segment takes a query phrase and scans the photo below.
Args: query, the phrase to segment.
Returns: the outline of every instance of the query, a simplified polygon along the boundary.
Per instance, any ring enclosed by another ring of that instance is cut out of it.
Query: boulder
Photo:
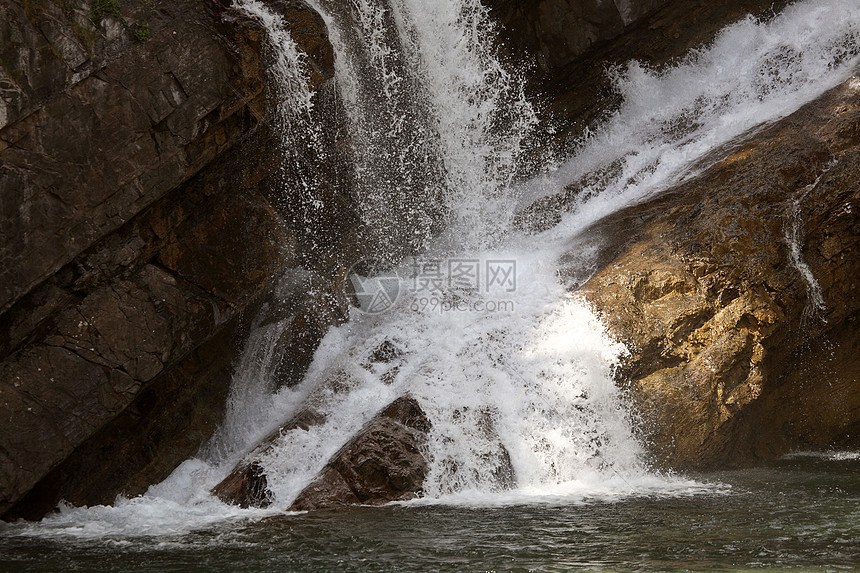
[[[290,510],[313,510],[349,505],[377,505],[393,501],[410,499],[420,494],[427,471],[426,448],[430,422],[416,401],[410,397],[402,397],[393,402],[378,414],[329,461],[316,479],[300,493],[291,506]],[[268,479],[263,466],[259,461],[274,445],[275,441],[282,433],[323,423],[324,419],[316,412],[306,408],[280,429],[267,438],[232,471],[212,492],[224,501],[242,506],[265,507],[271,503],[271,494],[267,490]]]
[[[396,400],[370,421],[368,425],[336,454],[314,481],[300,493],[292,505],[291,510],[314,510],[350,505],[379,505],[393,501],[409,500],[420,495],[428,469],[426,457],[427,433],[430,429],[430,422],[414,398],[405,397]]]

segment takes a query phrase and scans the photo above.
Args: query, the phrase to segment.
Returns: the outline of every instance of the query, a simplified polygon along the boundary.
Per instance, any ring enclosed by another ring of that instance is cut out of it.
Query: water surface
[[[454,505],[412,504],[271,517],[255,521],[244,519],[228,521],[177,536],[122,535],[90,540],[62,527],[52,533],[46,526],[4,525],[0,530],[0,569],[7,571],[62,570],[113,571],[163,570],[168,571],[547,571],[740,571],[747,570],[848,571],[860,567],[860,455],[792,457],[760,468],[696,476],[700,482],[712,484],[706,493],[642,496],[607,499],[556,498],[500,497],[495,502],[483,497],[471,505],[465,495]]]

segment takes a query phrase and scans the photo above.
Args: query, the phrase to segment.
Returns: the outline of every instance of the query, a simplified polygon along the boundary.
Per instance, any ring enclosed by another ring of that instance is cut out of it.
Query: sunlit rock
[[[787,118],[711,155],[704,163],[712,165],[699,176],[644,203],[618,212],[594,226],[588,234],[602,238],[606,260],[580,291],[591,302],[614,334],[633,352],[618,379],[627,384],[642,416],[641,428],[654,455],[664,465],[680,468],[726,467],[773,458],[795,448],[857,447],[860,418],[857,323],[860,303],[856,293],[860,262],[857,246],[860,200],[860,102],[850,80]],[[815,288],[823,295],[820,305],[814,299]],[[800,217],[796,222],[791,216],[796,204]],[[811,272],[806,277],[799,261]],[[801,255],[793,261],[792,249]]]

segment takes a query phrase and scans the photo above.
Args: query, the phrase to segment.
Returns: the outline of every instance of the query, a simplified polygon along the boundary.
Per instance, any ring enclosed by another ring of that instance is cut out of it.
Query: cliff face
[[[597,224],[583,240],[603,243],[605,260],[580,291],[601,313],[610,330],[633,350],[621,376],[639,409],[650,448],[661,464],[677,468],[702,468],[744,465],[781,455],[790,450],[860,446],[860,371],[858,367],[860,300],[857,296],[860,256],[857,247],[860,200],[860,81],[854,78],[784,120],[749,137],[747,141],[710,158],[717,162],[693,180],[647,202],[620,212]]]
[[[62,499],[76,505],[110,503],[119,492],[134,496],[165,477],[209,437],[222,416],[232,371],[251,323],[288,320],[279,346],[278,384],[298,382],[324,332],[346,316],[345,269],[360,256],[362,231],[349,199],[349,173],[340,163],[345,139],[333,83],[333,54],[322,19],[299,0],[269,0],[306,55],[328,164],[318,176],[321,209],[307,210],[293,184],[315,160],[299,141],[286,155],[268,122],[265,33],[258,24],[230,8],[228,0],[102,0],[96,1],[10,0],[0,6],[0,481],[0,517],[40,517]],[[582,291],[635,352],[623,373],[656,457],[666,466],[695,467],[747,463],[798,447],[857,446],[858,427],[857,244],[858,87],[851,82],[717,158],[703,177],[598,224],[584,240],[603,240],[603,264]],[[532,87],[545,98],[549,122],[559,126],[559,137],[545,146],[561,148],[617,103],[605,73],[606,66],[637,58],[648,64],[663,65],[748,12],[759,14],[778,5],[762,0],[487,0],[503,25],[509,53],[532,53],[539,65]],[[414,428],[396,413],[379,417],[337,457],[301,499],[301,507],[397,499],[419,492],[427,462],[417,454],[426,423]],[[231,474],[224,498],[259,505],[266,488],[251,462]],[[790,250],[794,243],[824,297],[820,309]],[[564,198],[534,208],[536,212],[563,207]],[[313,416],[290,423],[314,424]]]
[[[110,503],[119,492],[135,495],[165,477],[209,436],[221,417],[235,359],[251,320],[286,271],[294,277],[278,317],[294,317],[284,341],[283,383],[295,383],[326,325],[341,320],[346,302],[334,257],[323,260],[308,251],[318,231],[295,224],[297,213],[281,178],[275,136],[262,121],[266,111],[264,30],[223,3],[201,1],[64,3],[13,0],[0,6],[0,88],[4,97],[0,125],[0,258],[0,510],[7,517],[38,517],[63,498],[74,504]],[[313,88],[321,92],[321,109],[334,104],[325,94],[334,59],[321,18],[298,2],[274,2],[309,58]],[[345,207],[334,204],[328,213],[340,222],[325,231],[328,237],[349,225],[353,217],[337,213]],[[331,239],[329,253],[343,252]]]
[[[502,37],[513,49],[526,51],[532,55],[542,73],[551,73],[569,64],[596,45],[622,35],[627,28],[672,0],[487,0],[486,5],[492,9],[503,28]]]

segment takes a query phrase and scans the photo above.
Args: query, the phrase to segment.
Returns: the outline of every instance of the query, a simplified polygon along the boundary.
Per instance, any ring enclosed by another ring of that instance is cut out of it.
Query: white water
[[[354,186],[363,217],[383,252],[376,256],[398,261],[398,253],[423,250],[443,228],[450,248],[479,247],[497,234],[487,227],[491,221],[495,229],[504,228],[511,213],[511,196],[506,190],[516,170],[522,142],[537,120],[524,95],[520,79],[508,73],[498,60],[488,39],[494,36],[494,29],[480,0],[425,2],[418,0],[353,0],[349,3],[326,0],[311,0],[310,4],[324,16],[336,54],[336,79],[348,116],[356,166]]]
[[[606,122],[581,140],[577,152],[543,177],[523,185],[521,204],[525,207],[538,197],[559,191],[564,185],[588,175],[597,182],[585,186],[569,217],[543,236],[543,240],[564,242],[591,223],[627,205],[636,203],[696,174],[700,159],[755,127],[783,118],[829,89],[848,79],[856,67],[860,50],[860,4],[854,0],[799,1],[765,24],[749,18],[723,29],[710,47],[692,51],[677,65],[664,70],[650,70],[635,61],[611,73],[615,88],[624,98],[622,106]]]
[[[329,31],[329,38],[335,50],[335,79],[346,112],[354,172],[351,193],[355,198],[374,247],[382,259],[399,260],[406,251],[421,249],[430,239],[441,216],[440,207],[444,193],[444,171],[440,161],[438,138],[434,130],[427,95],[413,58],[399,47],[396,25],[389,10],[375,0],[353,0],[346,2],[331,0],[312,0],[308,3],[323,16]]]
[[[860,452],[850,451],[837,451],[815,452],[802,452],[796,452],[783,456],[783,459],[791,460],[793,459],[814,458],[829,461],[839,461],[860,460]]]
[[[266,117],[274,121],[273,130],[285,137],[284,146],[288,147],[291,142],[288,138],[297,135],[298,130],[292,130],[291,126],[309,115],[314,106],[314,96],[307,79],[306,56],[293,40],[282,17],[272,11],[259,0],[235,0],[235,7],[260,23],[266,31],[265,56],[267,60],[267,72],[274,81],[266,82],[268,86],[276,92],[271,99],[275,103],[273,111]],[[262,116],[264,110],[255,110]],[[306,124],[300,127],[307,129]]]
[[[263,57],[267,75],[266,89],[271,91],[267,98],[272,109],[266,110],[257,109],[249,102],[249,106],[277,137],[281,155],[280,171],[283,201],[290,204],[290,211],[298,214],[294,222],[309,228],[315,227],[324,207],[320,198],[319,181],[313,169],[309,169],[304,165],[311,161],[316,169],[328,157],[323,141],[322,125],[314,120],[313,114],[316,104],[316,92],[311,89],[307,57],[291,37],[287,24],[282,17],[258,0],[234,0],[233,6],[261,24],[266,32]]]
[[[391,3],[401,36],[416,55],[416,63],[420,66],[435,118],[436,131],[439,135],[445,172],[446,193],[443,199],[450,216],[446,222],[446,236],[449,246],[457,250],[476,249],[491,244],[499,232],[507,228],[513,211],[513,198],[509,188],[517,169],[524,139],[538,122],[535,112],[525,97],[521,79],[504,67],[495,55],[492,43],[486,40],[495,36],[495,29],[481,0],[461,0],[457,2],[427,2],[423,0],[398,0]]]
[[[498,117],[515,117],[514,126],[528,126],[534,121],[514,82],[475,34],[486,33],[486,14],[471,0],[436,1],[432,6],[410,0],[394,1],[384,9],[370,0],[354,0],[351,17],[326,14],[337,51],[338,83],[351,115],[352,129],[388,154],[388,133],[381,135],[369,118],[371,106],[362,100],[364,80],[380,88],[379,93],[390,104],[407,84],[414,99],[426,98],[408,108],[403,121],[428,131],[406,140],[405,163],[388,163],[395,170],[408,165],[418,148],[429,154],[420,166],[432,175],[437,168],[439,186],[424,199],[444,191],[451,230],[437,244],[428,243],[422,226],[417,233],[429,249],[422,262],[442,261],[460,241],[460,257],[485,264],[489,261],[516,261],[516,289],[500,283],[487,291],[485,276],[477,289],[444,286],[439,293],[409,292],[413,285],[409,264],[399,269],[403,296],[384,314],[361,314],[356,308],[350,322],[327,334],[302,385],[274,392],[270,379],[281,322],[260,328],[249,341],[243,362],[238,367],[226,422],[200,458],[189,460],[140,499],[118,501],[113,508],[67,509],[39,524],[17,526],[21,534],[103,536],[178,534],[227,519],[254,519],[283,511],[335,452],[384,405],[407,392],[419,400],[433,424],[428,453],[432,467],[420,503],[487,504],[490,503],[578,502],[635,495],[674,495],[714,490],[710,486],[654,474],[642,462],[642,451],[611,371],[626,350],[608,337],[596,316],[558,281],[556,261],[579,230],[614,210],[689,176],[695,161],[763,121],[771,121],[791,112],[848,76],[856,62],[860,7],[853,1],[802,2],[767,24],[743,21],[725,30],[711,47],[660,73],[632,64],[614,80],[625,98],[621,110],[584,142],[573,158],[534,182],[509,189],[519,144],[516,133],[496,128]],[[259,439],[306,404],[327,415],[326,424],[284,434],[263,462],[276,502],[267,510],[242,510],[223,504],[207,493]],[[511,233],[500,243],[499,219],[485,223],[525,193],[532,198],[615,162],[622,170],[603,178],[559,225],[534,238]],[[507,491],[494,473],[506,450],[516,475],[515,487]],[[400,349],[392,363],[374,363],[370,356],[385,340]],[[379,221],[379,197],[364,188],[368,221]],[[415,182],[395,173],[376,194],[402,193],[385,185]],[[358,156],[358,172],[379,168]],[[381,73],[369,81],[358,70],[375,68]],[[409,220],[425,224],[420,213]]]
[[[826,308],[820,286],[811,269],[803,259],[802,251],[804,236],[803,222],[801,208],[803,203],[811,193],[813,193],[831,166],[827,166],[822,174],[818,176],[814,182],[808,185],[792,203],[790,212],[785,227],[785,237],[789,247],[789,259],[806,284],[807,298],[807,304],[804,309],[803,316],[804,324],[817,315],[822,321],[827,322],[822,315]]]

